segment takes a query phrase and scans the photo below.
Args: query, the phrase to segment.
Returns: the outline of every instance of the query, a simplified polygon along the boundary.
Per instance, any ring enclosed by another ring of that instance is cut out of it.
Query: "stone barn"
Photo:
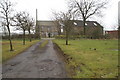
[[[41,37],[49,37],[49,33],[50,35],[50,37],[53,37],[59,34],[57,33],[60,32],[63,34],[65,33],[62,23],[58,24],[60,25],[59,28],[60,26],[59,32],[57,27],[57,25],[56,27],[55,21],[37,21],[37,26],[40,31],[40,32]],[[97,35],[95,36],[102,35],[103,35],[103,28],[98,22],[94,21],[87,21],[85,25],[86,25],[86,35],[90,37],[93,37],[94,34],[94,36]],[[70,22],[72,23],[74,28],[73,28],[72,32],[73,30],[73,34],[79,35],[83,35],[84,28],[83,25],[83,21],[79,20],[75,20]]]

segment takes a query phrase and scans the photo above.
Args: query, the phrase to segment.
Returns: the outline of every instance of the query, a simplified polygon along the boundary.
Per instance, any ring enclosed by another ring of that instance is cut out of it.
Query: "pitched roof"
[[[86,27],[98,27],[98,26],[103,28],[98,22],[94,21],[86,21]],[[44,25],[45,26],[53,26],[54,25],[54,21],[38,21],[38,24],[42,26]],[[74,25],[77,27],[83,27],[83,21],[79,20],[75,20],[73,21],[72,19],[71,21],[73,24]]]
[[[98,22],[94,21],[86,21],[85,25],[87,26],[85,27],[95,27],[99,26],[102,27]],[[83,27],[83,21],[79,20],[74,20],[73,23],[76,27]]]

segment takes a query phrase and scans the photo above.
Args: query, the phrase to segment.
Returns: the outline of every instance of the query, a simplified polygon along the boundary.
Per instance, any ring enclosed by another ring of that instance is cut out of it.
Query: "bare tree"
[[[66,45],[68,45],[68,42],[71,30],[72,30],[73,25],[71,21],[72,21],[71,18],[72,20],[72,15],[70,11],[66,12],[67,13],[61,12],[60,14],[60,18],[61,22],[63,25],[63,29],[65,30],[66,40]]]
[[[25,12],[19,12],[21,13],[17,13],[15,16],[14,22],[15,21],[16,22],[16,26],[19,26],[16,28],[20,30],[21,28],[23,32],[23,45],[25,45],[25,31],[27,30],[28,24],[29,23],[28,20],[29,14]]]
[[[34,25],[31,29],[31,31],[34,35],[35,33],[35,27]]]
[[[3,19],[4,26],[6,26],[8,31],[9,37],[10,47],[10,51],[13,51],[12,40],[11,42],[11,37],[10,24],[11,17],[12,7],[12,3],[10,1],[6,0],[2,0],[1,2],[0,0],[0,6],[1,12],[0,10],[1,14],[1,18]]]
[[[32,41],[31,36],[31,30],[33,30],[33,27],[35,22],[34,22],[33,18],[31,19],[29,19],[28,22],[27,29],[29,33],[29,35],[30,43]]]
[[[58,33],[58,35],[61,35],[61,31],[60,20],[60,14],[56,12],[52,12],[53,16],[53,18],[52,18],[54,22],[55,26],[56,25]]]
[[[3,32],[3,35],[6,36],[8,35],[8,32],[4,22],[2,22],[2,27],[1,28]]]
[[[101,15],[102,10],[101,12],[101,10],[106,7],[107,1],[102,1],[104,0],[100,1],[102,0],[71,0],[73,1],[69,2],[69,6],[70,10],[74,10],[72,11],[77,14],[77,15],[83,19],[84,34],[85,35],[86,34],[85,30],[86,32],[85,28],[86,30],[86,25],[85,24],[87,20],[87,19],[96,14],[99,15]]]

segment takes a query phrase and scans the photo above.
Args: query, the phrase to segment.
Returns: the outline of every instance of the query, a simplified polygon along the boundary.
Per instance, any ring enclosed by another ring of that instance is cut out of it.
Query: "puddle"
[[[41,62],[52,62],[54,60],[48,59],[44,59],[46,60],[42,60]]]
[[[113,51],[120,51],[119,49],[113,49]]]

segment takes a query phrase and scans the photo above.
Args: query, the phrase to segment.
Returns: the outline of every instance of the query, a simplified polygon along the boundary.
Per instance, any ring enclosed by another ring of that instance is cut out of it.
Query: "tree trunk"
[[[30,43],[32,41],[31,38],[31,33],[29,29],[28,33],[29,31],[29,37]]]
[[[7,25],[9,36],[10,47],[10,51],[13,51],[13,48],[11,38],[9,25]]]
[[[86,21],[87,20],[83,19],[83,25],[84,31],[84,35],[86,35],[86,24],[85,26]]]
[[[66,30],[66,45],[68,45],[68,32]]]
[[[66,38],[66,45],[68,45],[68,38]]]
[[[23,30],[23,45],[25,45],[25,30]]]
[[[59,37],[61,34],[61,29],[58,25],[57,28]]]

